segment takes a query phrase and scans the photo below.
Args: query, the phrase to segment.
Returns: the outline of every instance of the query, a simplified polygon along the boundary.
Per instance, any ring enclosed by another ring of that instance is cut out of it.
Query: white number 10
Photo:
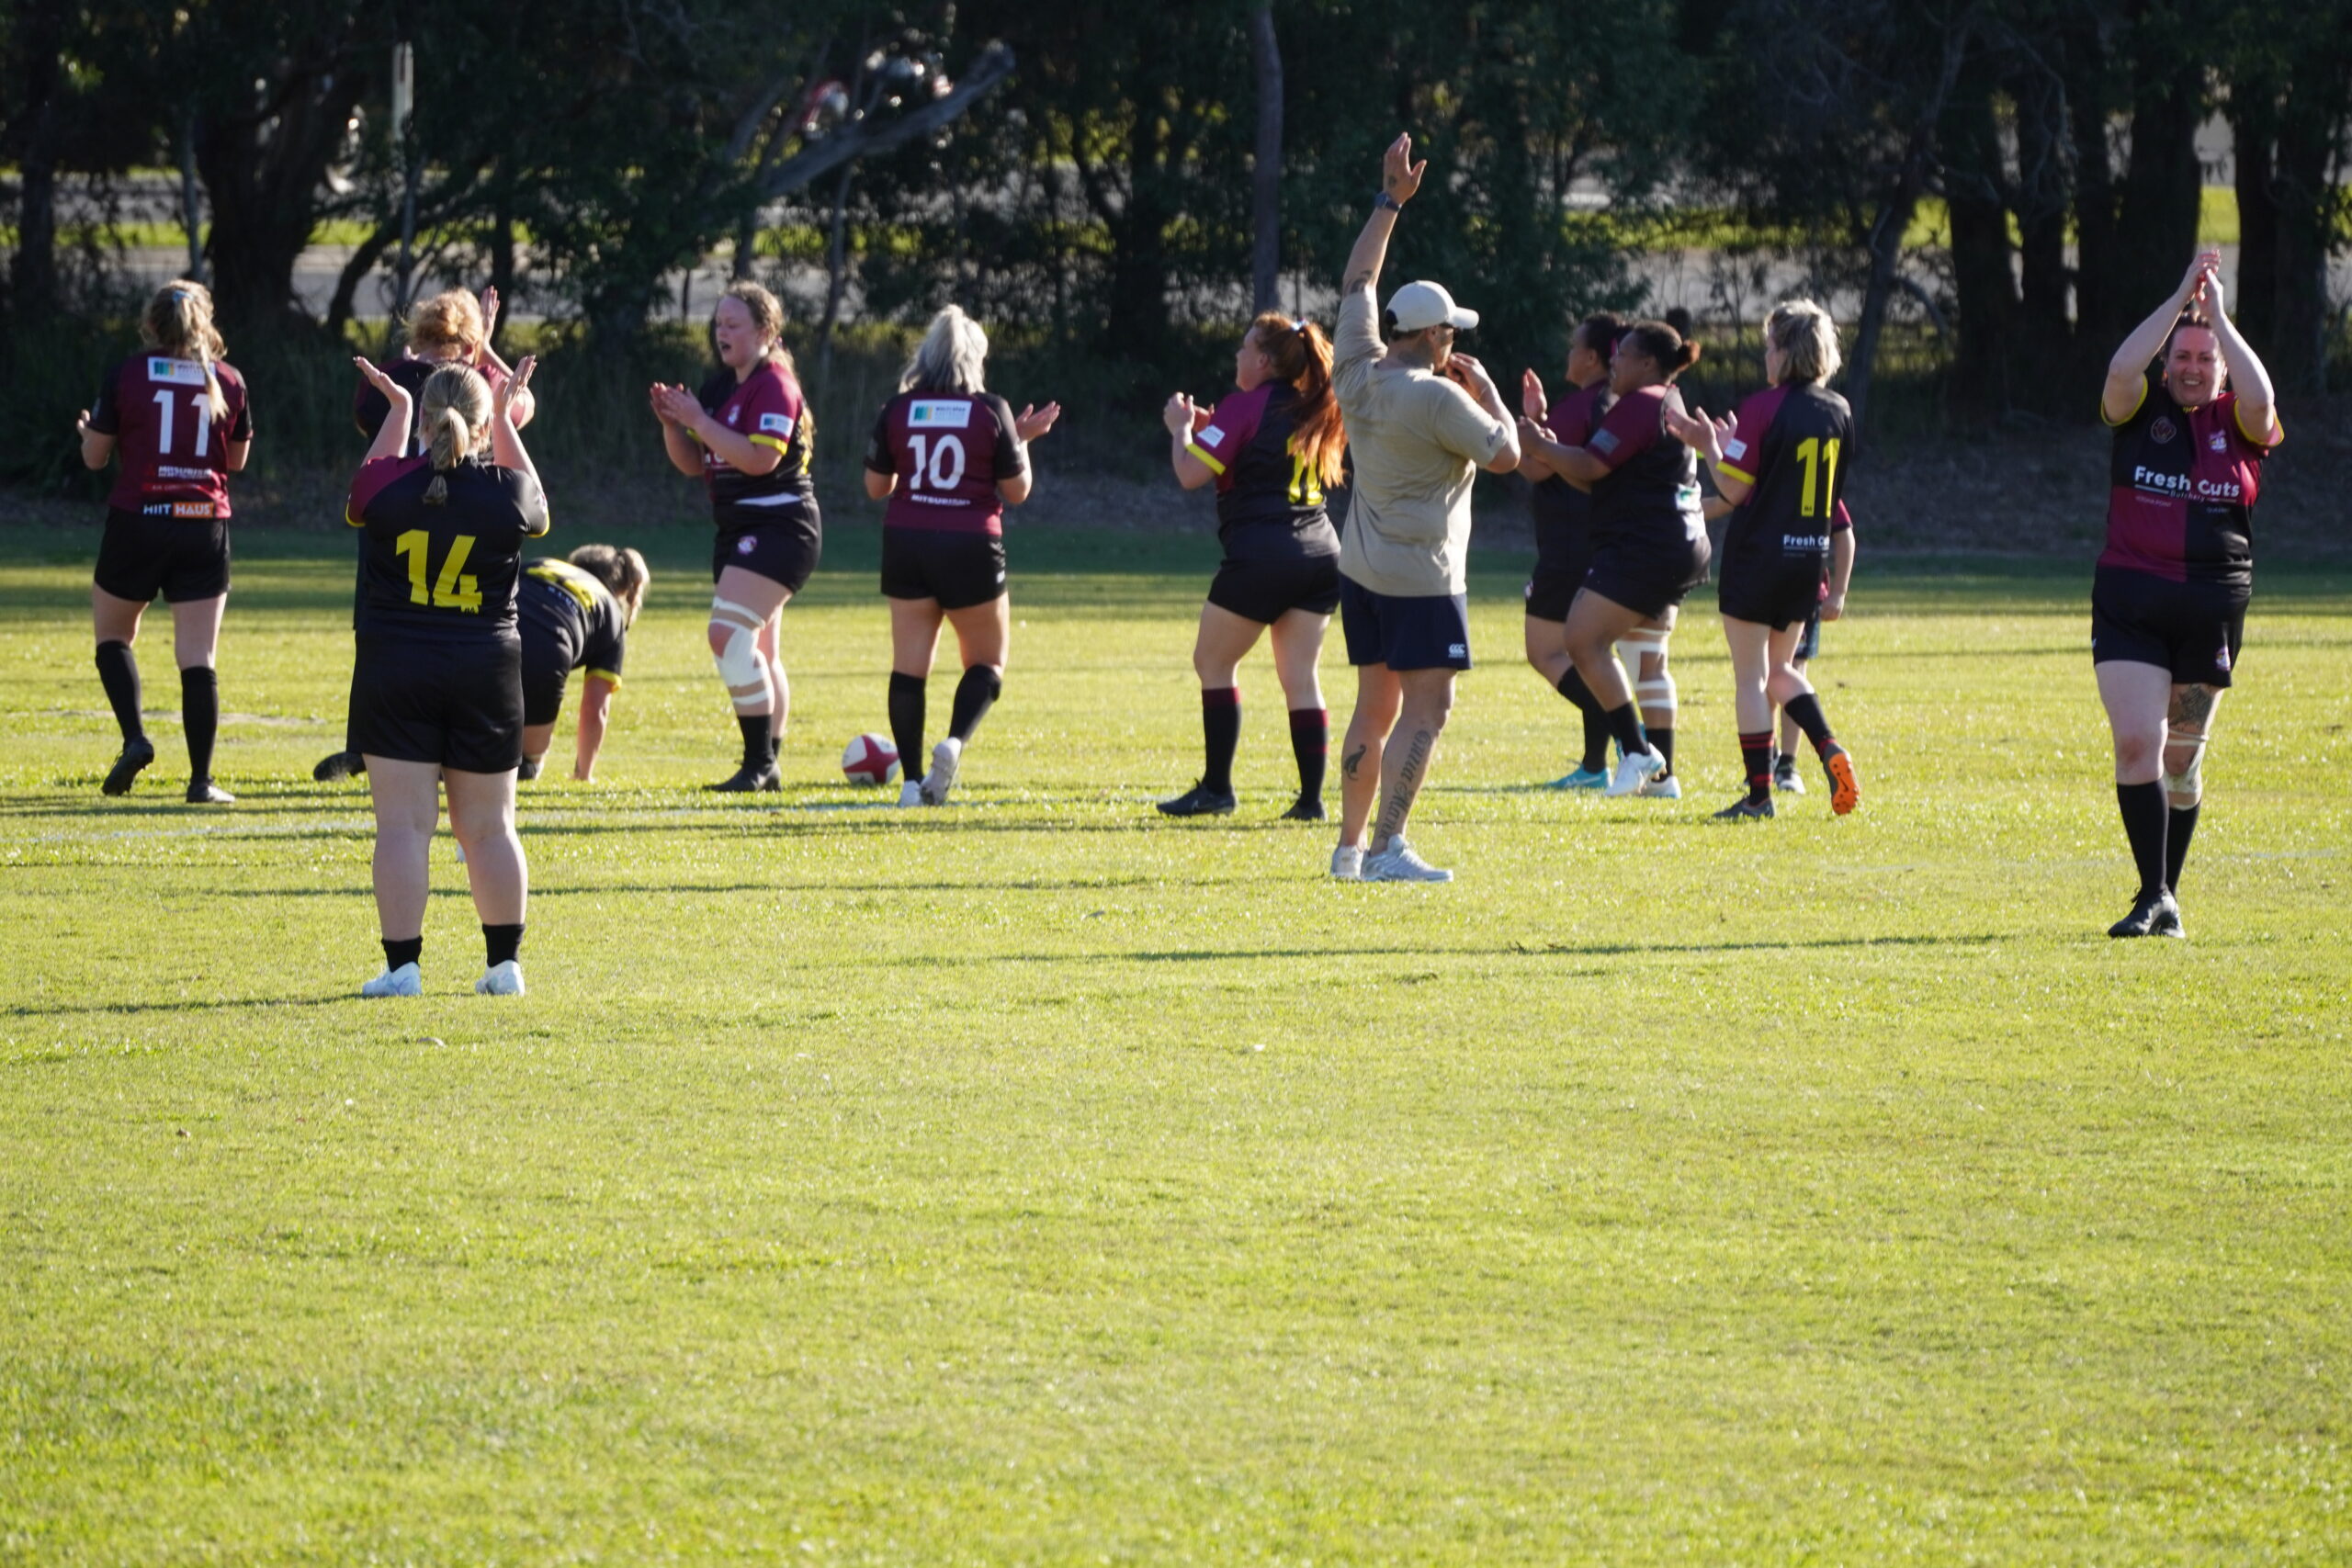
[[[939,435],[936,447],[929,447],[926,435],[916,434],[910,436],[914,457],[914,472],[910,479],[910,489],[927,488],[942,491],[954,490],[964,477],[967,466],[966,452],[960,438],[952,434]]]

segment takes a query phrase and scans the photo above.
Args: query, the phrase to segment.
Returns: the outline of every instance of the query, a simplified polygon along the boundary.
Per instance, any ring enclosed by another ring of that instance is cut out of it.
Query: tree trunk
[[[518,300],[515,226],[513,207],[514,182],[511,168],[502,160],[492,175],[497,183],[492,194],[489,244],[490,282],[498,293],[501,303],[500,321],[492,333],[492,348],[496,352],[498,336],[504,329]]]
[[[2277,131],[2276,84],[2259,80],[2233,82],[2230,105],[2234,165],[2233,180],[2240,221],[2240,246],[2235,291],[2229,302],[2233,318],[2246,338],[2267,353],[2275,333],[2278,215],[2272,193],[2272,167]]]
[[[2103,365],[2135,316],[2126,320],[2116,270],[2117,208],[2109,131],[2109,106],[2104,89],[2107,49],[2095,26],[2086,26],[2069,39],[2066,96],[2075,152],[2077,255],[2075,288],[2076,366]],[[2138,306],[2143,314],[2153,301]]]
[[[2008,406],[2006,368],[2007,344],[2014,339],[2019,310],[2007,224],[2007,181],[1999,134],[1994,120],[1991,81],[1981,77],[1970,81],[1947,117],[1941,138],[1958,316],[1954,394],[1964,412],[1981,419],[1998,415]]]
[[[1852,359],[1846,374],[1845,394],[1851,411],[1858,449],[1861,444],[1874,376],[1876,355],[1895,280],[1902,236],[1910,222],[1919,193],[1916,183],[1907,176],[1882,209],[1874,223],[1869,245],[1871,265]]]
[[[2272,185],[2276,209],[2273,336],[2268,344],[2255,343],[2280,391],[2324,391],[2326,380],[2327,270],[2337,193],[2329,175],[2345,130],[2347,103],[2341,55],[2331,53],[2306,55],[2299,63],[2280,120]]]
[[[2012,94],[2018,105],[2018,175],[2009,198],[2018,226],[2021,280],[2020,313],[2024,330],[2011,352],[2012,372],[2029,370],[2030,360],[2046,360],[2051,345],[2064,343],[2069,333],[2069,279],[2065,254],[2070,200],[2062,141],[2064,107],[2061,88],[2047,81],[2013,84]],[[2031,376],[2014,383],[2021,391],[2033,386]]]
[[[1283,69],[1273,23],[1272,0],[1261,0],[1251,17],[1251,35],[1257,103],[1257,116],[1253,174],[1253,311],[1263,312],[1279,309],[1281,202],[1280,196],[1283,139]]]
[[[2130,150],[2118,214],[2114,265],[2120,317],[2111,335],[2118,337],[2169,292],[2196,252],[2201,204],[2202,176],[2194,140],[2205,109],[2201,63],[2143,59],[2136,63]]]
[[[199,186],[196,167],[194,149],[196,117],[192,106],[184,115],[178,142],[181,214],[187,255],[187,278],[199,282],[207,282],[204,266]]]
[[[62,151],[63,116],[59,99],[65,88],[61,67],[65,10],[60,0],[34,0],[24,16],[22,45],[25,62],[20,138],[18,237],[11,275],[14,309],[19,324],[46,319],[59,305],[55,209],[57,166]]]

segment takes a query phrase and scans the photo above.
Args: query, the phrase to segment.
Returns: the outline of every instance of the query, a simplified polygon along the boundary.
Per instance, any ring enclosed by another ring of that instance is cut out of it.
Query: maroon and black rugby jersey
[[[351,486],[345,523],[364,531],[361,551],[361,616],[367,633],[444,642],[511,640],[515,635],[515,600],[523,542],[548,532],[548,515],[539,484],[523,472],[469,458],[446,473],[447,501],[438,506],[424,500],[435,473],[429,457],[380,458],[363,465]]]
[[[232,516],[227,487],[227,446],[252,439],[253,430],[247,390],[240,374],[223,360],[213,364],[225,405],[225,414],[217,420],[209,413],[204,368],[198,362],[150,354],[126,359],[105,377],[88,424],[92,431],[115,436],[118,476],[107,499],[110,508],[150,516],[208,519]]]
[[[1668,384],[1636,389],[1618,400],[1604,414],[1585,447],[1611,469],[1593,485],[1590,525],[1596,547],[1660,548],[1673,552],[1705,536],[1694,452],[1664,428],[1663,416],[1669,400],[1678,411],[1682,407],[1680,393]]]
[[[1815,557],[1826,565],[1831,533],[1837,530],[1845,463],[1853,443],[1851,411],[1842,396],[1811,382],[1770,387],[1748,397],[1740,406],[1734,432],[1724,444],[1719,472],[1753,486],[1747,498],[1733,510],[1725,529],[1725,556],[1757,551],[1786,558]]]
[[[1555,474],[1533,485],[1530,509],[1538,536],[1538,548],[1543,551],[1547,536],[1557,536],[1562,543],[1574,538],[1589,526],[1591,505],[1590,494]],[[1543,423],[1555,441],[1569,446],[1585,446],[1598,424],[1614,402],[1606,380],[1571,391],[1551,404]]]
[[[1025,447],[1018,434],[1013,412],[1004,399],[993,393],[944,393],[910,390],[895,395],[878,413],[864,460],[868,471],[895,476],[899,482],[888,501],[884,526],[993,536],[1001,535],[1003,508],[997,483],[1026,473]]]
[[[2252,574],[2251,513],[2257,497],[2260,466],[2284,437],[2275,421],[2269,444],[2243,428],[2236,393],[2228,391],[2196,411],[2182,410],[2156,374],[2146,376],[2140,402],[2130,416],[2114,426],[2106,547],[2097,564],[2142,572],[2172,581],[2202,582],[2250,590]]]
[[[1312,558],[1340,554],[1339,539],[1327,513],[1319,475],[1294,446],[1296,389],[1290,382],[1267,381],[1250,390],[1229,393],[1211,412],[1208,423],[1194,431],[1186,449],[1214,472],[1221,542],[1227,558],[1241,560]]]
[[[808,526],[807,502],[813,499],[813,420],[796,378],[775,360],[762,360],[739,383],[733,371],[723,367],[706,380],[697,396],[701,406],[755,444],[770,446],[783,455],[776,468],[765,475],[751,475],[734,468],[706,446],[704,450],[705,474],[718,527],[729,530],[778,522]]]
[[[534,558],[524,561],[517,598],[519,617],[558,636],[572,652],[572,666],[619,685],[624,664],[627,625],[627,612],[603,581],[563,558]]]

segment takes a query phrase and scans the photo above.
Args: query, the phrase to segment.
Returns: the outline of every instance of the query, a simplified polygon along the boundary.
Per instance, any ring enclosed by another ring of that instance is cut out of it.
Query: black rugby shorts
[[[1340,585],[1337,555],[1283,559],[1223,561],[1206,594],[1207,602],[1250,621],[1270,626],[1294,608],[1327,617],[1340,605]]]
[[[2092,647],[2094,665],[2116,661],[2143,663],[2168,670],[2174,683],[2229,688],[2241,649],[2249,590],[2212,583],[2176,582],[2128,569],[2101,566],[2095,572],[2092,600]]]
[[[231,555],[227,520],[152,517],[120,509],[109,509],[94,573],[95,585],[111,596],[144,604],[160,593],[170,604],[199,601],[225,594],[231,586]]]
[[[879,589],[885,597],[908,601],[935,600],[944,610],[960,610],[992,602],[1007,593],[1006,558],[1001,535],[886,525],[884,529]]]

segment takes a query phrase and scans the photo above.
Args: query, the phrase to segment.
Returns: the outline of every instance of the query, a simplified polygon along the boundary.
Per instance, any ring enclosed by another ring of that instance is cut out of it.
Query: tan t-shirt
[[[1478,466],[1493,457],[1510,431],[1453,382],[1418,368],[1377,367],[1384,350],[1372,291],[1361,288],[1342,298],[1335,339],[1333,386],[1345,420],[1353,473],[1340,560],[1341,574],[1375,592],[1399,597],[1464,593],[1473,483]]]

